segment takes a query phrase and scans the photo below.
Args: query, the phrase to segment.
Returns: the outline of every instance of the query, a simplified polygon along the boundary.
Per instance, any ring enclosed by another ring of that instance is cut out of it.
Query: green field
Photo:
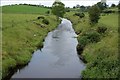
[[[31,14],[45,14],[49,9],[48,8],[38,7],[34,6],[22,5],[13,5],[9,6],[3,6],[2,9],[2,13],[18,13]]]
[[[80,33],[78,38],[79,44],[81,44],[79,40],[83,38],[84,37],[83,35],[87,33],[88,35],[89,33],[89,31],[94,32],[96,31],[98,27],[103,26],[104,26],[108,29],[107,30],[104,34],[100,34],[100,41],[99,41],[96,43],[87,43],[87,44],[84,49],[82,54],[81,54],[87,62],[86,65],[87,66],[85,70],[82,72],[83,78],[117,78],[119,73],[119,68],[118,51],[118,13],[113,13],[108,15],[102,16],[101,17],[98,24],[92,26],[89,24],[89,20],[88,15],[86,12],[85,15],[87,16],[82,19],[76,16],[73,16],[74,12],[70,12],[65,15],[65,16],[73,22],[73,26],[76,32],[79,33]],[[83,41],[84,43],[85,39],[85,37]]]
[[[53,15],[43,15],[43,12],[49,10],[44,8],[34,7],[28,6],[6,6],[7,7],[3,7],[2,20],[2,36],[3,34],[2,41],[2,77],[4,77],[9,73],[9,69],[13,68],[17,65],[23,65],[29,62],[31,58],[33,51],[34,51],[38,48],[41,48],[43,44],[43,41],[49,31],[53,30],[57,25],[58,23],[55,16]],[[36,19],[40,16],[42,16],[49,21],[49,22],[51,24],[47,25],[42,22],[42,19]],[[25,11],[26,10],[20,11],[19,8],[24,9],[29,9]],[[34,12],[35,10],[34,11],[30,10],[31,8],[34,9],[36,9],[37,12]],[[34,14],[31,12],[38,13],[40,14]],[[30,14],[25,14],[28,13]],[[41,10],[45,10],[43,11]],[[41,26],[42,24],[42,28]]]

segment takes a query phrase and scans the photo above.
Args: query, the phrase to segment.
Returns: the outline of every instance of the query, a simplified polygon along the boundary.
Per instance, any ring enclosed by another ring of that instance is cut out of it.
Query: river
[[[76,35],[74,29],[72,28],[72,24],[69,20],[62,18],[61,24],[59,24],[57,28],[53,31],[49,32],[46,38],[45,39],[43,48],[41,50],[39,49],[36,51],[34,53],[31,60],[28,65],[21,69],[16,72],[12,77],[13,78],[81,78],[81,71],[85,69],[85,65],[79,58],[77,54],[76,47],[78,43],[77,38],[74,38],[78,35]]]

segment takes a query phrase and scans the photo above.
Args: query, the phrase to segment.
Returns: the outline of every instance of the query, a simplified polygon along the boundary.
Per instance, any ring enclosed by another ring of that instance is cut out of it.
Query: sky
[[[47,6],[52,6],[52,5],[55,0],[1,0],[1,6],[5,5],[18,4],[22,3],[22,4],[26,3],[27,4],[35,4],[39,5],[39,4]],[[77,5],[78,4],[82,6],[82,5],[86,6],[90,6],[97,3],[98,2],[102,1],[100,0],[62,0],[60,1],[64,3],[66,7],[72,7]],[[120,0],[106,0],[108,5],[114,4],[113,3],[117,5]],[[105,0],[103,0],[103,1],[104,1]]]

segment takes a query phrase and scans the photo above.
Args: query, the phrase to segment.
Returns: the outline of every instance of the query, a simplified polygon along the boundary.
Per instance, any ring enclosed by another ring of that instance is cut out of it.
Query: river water
[[[78,43],[77,39],[75,37],[77,36],[74,31],[72,27],[72,25],[70,21],[62,18],[61,24],[59,24],[57,28],[53,31],[48,33],[47,37],[45,39],[43,48],[40,50],[35,51],[29,64],[25,67],[17,71],[12,77],[13,78],[81,78],[81,71],[85,69],[85,65],[79,58],[77,54],[76,47]]]

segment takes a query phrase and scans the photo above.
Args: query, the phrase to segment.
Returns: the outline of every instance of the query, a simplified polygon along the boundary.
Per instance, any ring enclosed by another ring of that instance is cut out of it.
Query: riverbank
[[[98,23],[99,24],[93,25],[91,26],[89,23],[89,18],[87,13],[85,13],[85,17],[84,18],[80,18],[74,15],[75,12],[69,12],[64,16],[66,17],[72,21],[73,25],[74,28],[76,32],[79,36],[78,37],[78,41],[79,43],[77,49],[78,47],[78,52],[82,57],[80,58],[85,60],[83,61],[86,62],[86,68],[82,73],[83,78],[118,78],[119,70],[118,71],[119,67],[118,52],[118,13],[114,13],[107,15],[101,15],[101,17]]]
[[[47,15],[31,14],[22,14],[6,13],[8,14],[4,13],[2,15],[2,25],[3,23],[2,32],[3,37],[2,42],[2,48],[3,46],[2,55],[2,76],[3,78],[8,75],[9,75],[9,70],[13,69],[17,66],[19,65],[23,65],[27,64],[30,60],[32,56],[32,53],[38,48],[42,47],[45,36],[46,38],[47,33],[55,29],[58,24],[58,23],[55,16],[51,15]],[[48,20],[49,22],[49,24],[48,25],[43,23],[42,20],[43,19],[38,19],[39,16],[41,16]]]

